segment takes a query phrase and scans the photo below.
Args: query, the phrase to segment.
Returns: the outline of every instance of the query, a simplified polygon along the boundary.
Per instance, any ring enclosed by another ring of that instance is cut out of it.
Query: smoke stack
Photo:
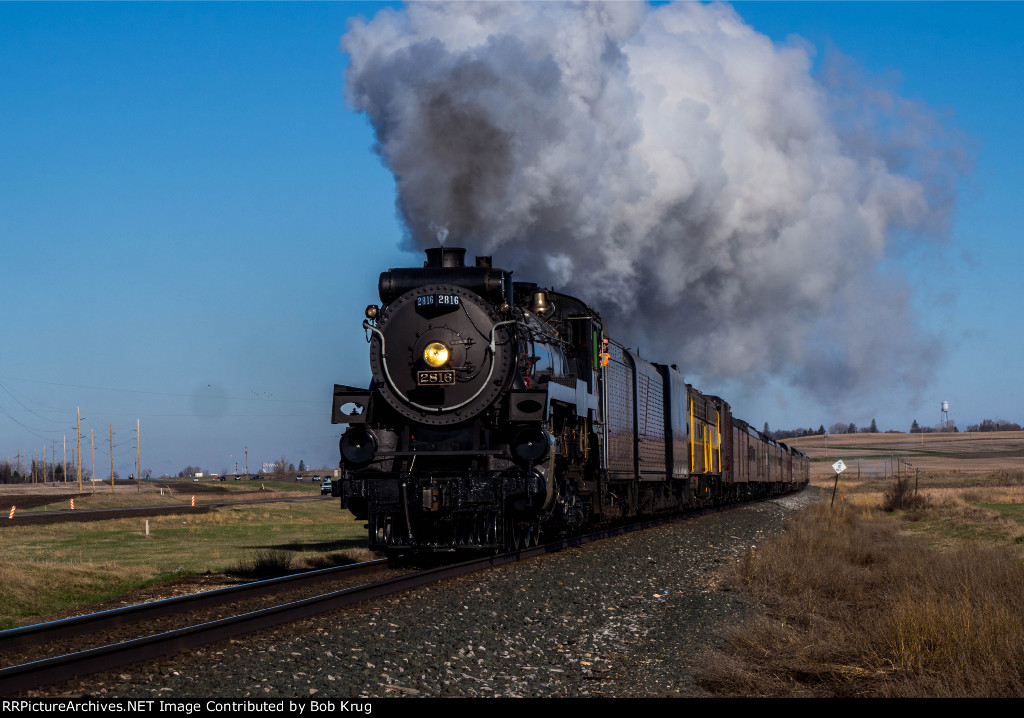
[[[464,257],[467,249],[461,248],[435,247],[424,250],[428,258],[423,267],[432,268],[459,268],[464,267]]]

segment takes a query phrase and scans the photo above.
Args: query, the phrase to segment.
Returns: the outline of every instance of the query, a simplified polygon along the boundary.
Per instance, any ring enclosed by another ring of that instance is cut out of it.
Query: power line
[[[15,401],[29,412],[46,421],[53,421],[52,419],[48,419],[29,407],[16,396],[14,390],[0,382],[0,388],[3,388]],[[63,413],[62,409],[51,408],[50,411]],[[21,394],[21,391],[16,393]]]
[[[322,404],[321,400],[297,400],[275,399],[269,398],[268,394],[263,393],[247,397],[217,397],[188,394],[164,392],[119,388],[103,387],[36,380],[14,377],[2,376],[0,379],[74,388],[153,395],[180,397],[199,400],[215,400],[228,399],[236,401],[265,401],[281,403]]]
[[[41,429],[37,430],[24,424],[10,414],[0,405],[0,413],[8,417],[12,421],[27,431],[42,439],[51,438],[39,432],[48,431]],[[53,433],[59,433],[59,431],[54,431]]]

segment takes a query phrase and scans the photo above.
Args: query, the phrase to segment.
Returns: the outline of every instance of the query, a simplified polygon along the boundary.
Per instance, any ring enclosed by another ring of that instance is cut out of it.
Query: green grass
[[[149,577],[146,571],[138,569],[127,569],[111,564],[76,564],[56,562],[5,562],[0,563],[0,631],[36,622],[37,617],[109,600],[133,591],[177,578],[183,574],[164,574]]]
[[[355,521],[332,500],[304,503],[277,503],[227,507],[203,514],[7,527],[0,532],[4,559],[0,561],[0,626],[20,625],[40,616],[123,594],[132,590],[188,574],[218,573],[231,570],[263,552],[286,552],[297,563],[317,563],[324,555],[363,548],[367,543],[362,521]],[[148,519],[149,535],[144,530]]]
[[[1024,527],[1024,504],[982,504],[983,507],[989,509],[997,511],[1001,517],[1014,521]]]
[[[906,525],[906,532],[911,535],[919,536],[933,546],[945,546],[969,543],[995,545],[1011,543],[1015,537],[1002,523],[966,522],[960,519],[949,517],[935,516],[915,519],[912,516]]]
[[[932,546],[948,548],[961,545],[972,544],[992,546],[1003,546],[1021,543],[1024,530],[1024,503],[982,503],[969,499],[971,492],[969,487],[960,495],[968,498],[968,503],[932,507],[924,510],[911,510],[902,513],[904,532],[922,539]]]

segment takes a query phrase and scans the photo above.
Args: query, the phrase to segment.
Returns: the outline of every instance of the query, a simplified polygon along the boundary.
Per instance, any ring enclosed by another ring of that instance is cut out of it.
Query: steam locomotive
[[[492,267],[491,257],[477,257],[475,267],[464,266],[465,248],[428,248],[424,267],[391,269],[379,276],[380,305],[369,305],[364,312],[372,379],[368,389],[334,385],[332,423],[349,425],[339,439],[341,477],[331,491],[356,518],[367,521],[370,548],[387,552],[518,549],[536,545],[539,541],[634,517],[658,515],[784,493],[807,485],[810,465],[805,455],[762,434],[732,414],[728,402],[687,385],[676,366],[650,363],[609,337],[602,317],[579,299],[525,282],[512,282],[511,272]]]

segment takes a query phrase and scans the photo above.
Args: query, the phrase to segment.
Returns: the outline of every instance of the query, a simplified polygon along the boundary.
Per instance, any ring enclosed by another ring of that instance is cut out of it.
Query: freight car
[[[536,545],[539,541],[630,518],[660,515],[790,492],[808,484],[809,464],[806,455],[768,437],[732,415],[728,402],[689,386],[676,366],[651,363],[609,337],[603,318],[578,298],[513,280],[509,271],[493,268],[489,257],[477,257],[475,267],[464,266],[465,248],[428,248],[424,267],[392,269],[379,275],[380,305],[368,305],[363,324],[368,339],[372,380],[368,389],[334,385],[332,423],[349,425],[339,440],[341,476],[331,491],[356,518],[367,521],[370,548],[389,552],[514,549]]]

